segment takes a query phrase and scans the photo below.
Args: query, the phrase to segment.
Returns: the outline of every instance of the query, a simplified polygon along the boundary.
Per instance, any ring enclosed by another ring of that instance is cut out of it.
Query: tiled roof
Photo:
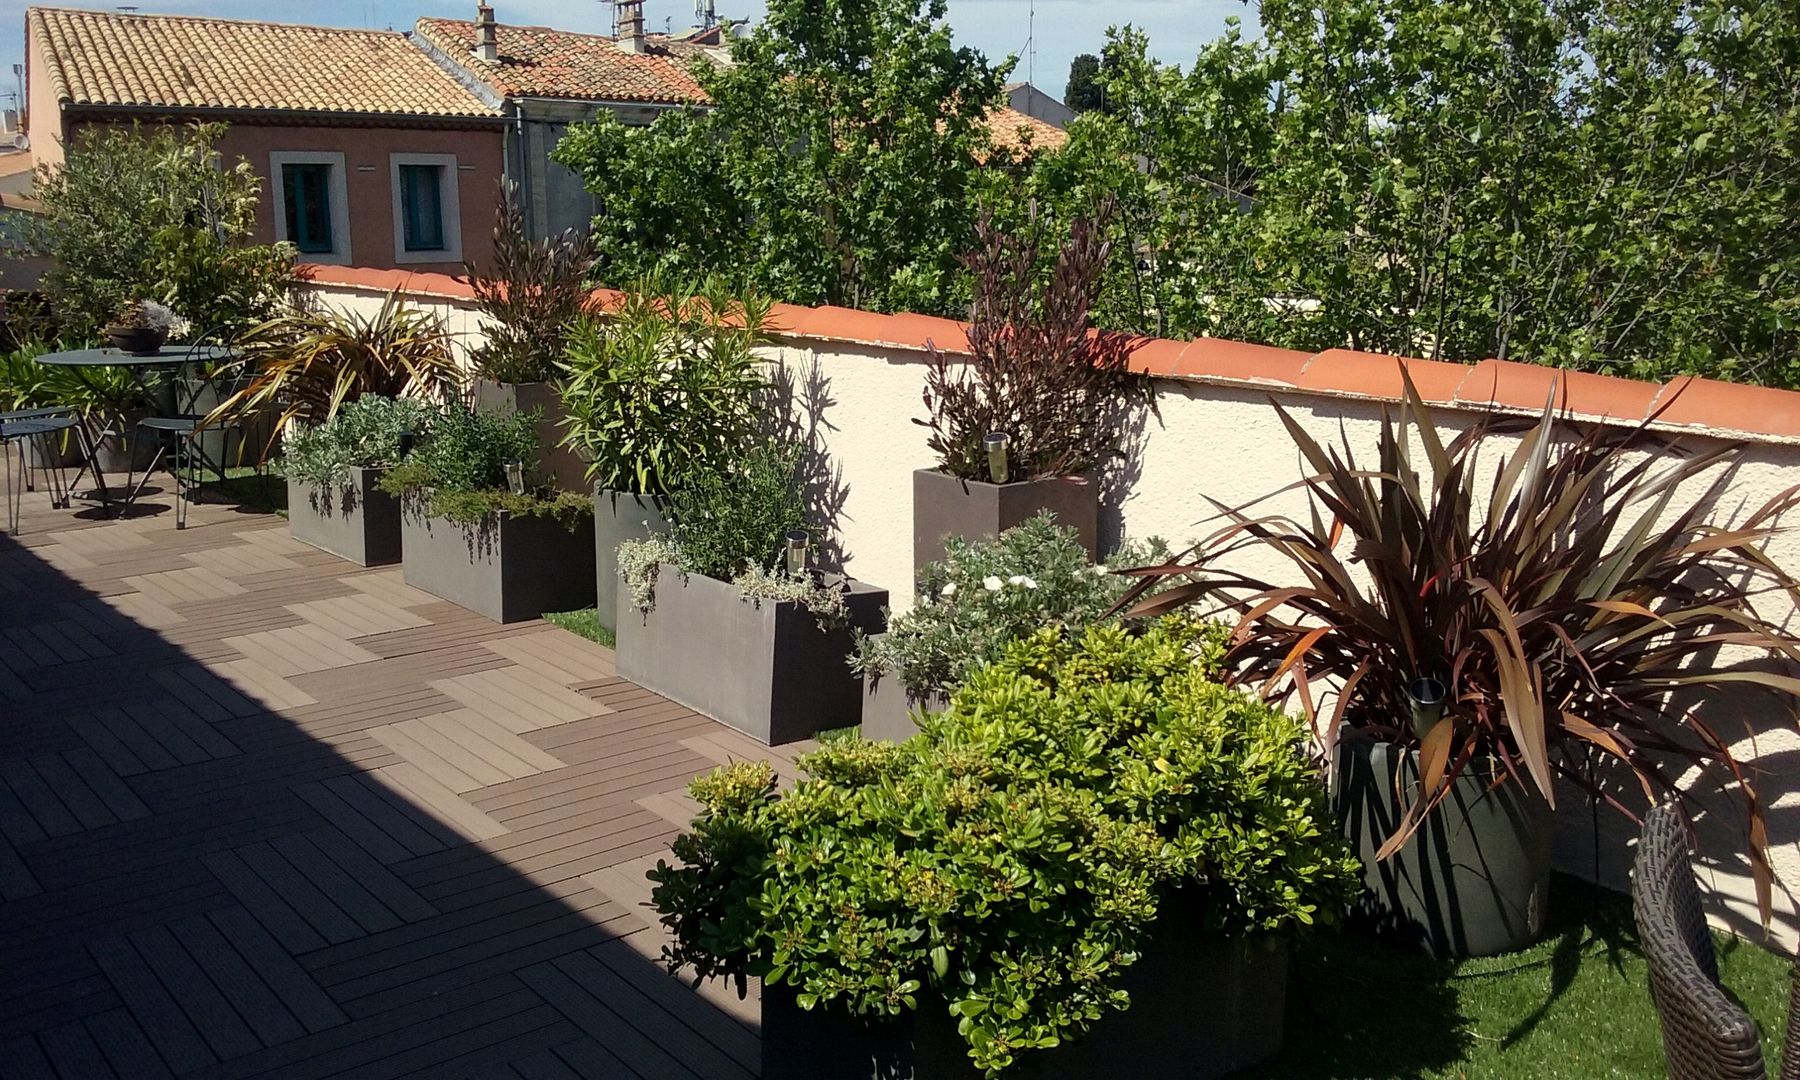
[[[675,104],[706,102],[708,97],[687,69],[691,59],[653,38],[649,52],[634,55],[619,49],[612,38],[542,27],[500,24],[497,28],[498,62],[486,62],[472,54],[476,44],[476,25],[471,21],[424,18],[417,21],[415,32],[500,94],[507,96]]]
[[[1024,149],[1029,141],[1030,148],[1035,151],[1060,149],[1068,142],[1068,134],[1064,129],[1005,106],[998,106],[989,113],[992,138],[997,148],[1012,150]]]
[[[59,100],[76,105],[378,114],[452,118],[497,116],[497,112],[472,94],[399,33],[181,16],[119,14],[99,11],[35,8],[27,11],[27,29],[49,67],[50,84]]]

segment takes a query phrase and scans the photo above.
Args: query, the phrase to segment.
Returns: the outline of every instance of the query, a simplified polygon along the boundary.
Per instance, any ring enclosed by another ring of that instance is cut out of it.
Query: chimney
[[[634,54],[643,54],[647,48],[644,30],[643,0],[615,0],[615,44],[622,51]]]
[[[493,7],[484,2],[478,5],[476,25],[477,43],[472,55],[481,60],[490,63],[498,61],[497,27]]]

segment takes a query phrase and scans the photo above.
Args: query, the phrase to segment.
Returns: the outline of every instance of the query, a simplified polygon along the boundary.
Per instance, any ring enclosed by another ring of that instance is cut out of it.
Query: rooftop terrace
[[[480,1076],[734,1077],[755,1075],[757,1004],[714,989],[701,996],[662,971],[644,873],[688,818],[687,779],[734,755],[785,760],[798,746],[772,751],[614,676],[610,651],[540,622],[505,627],[402,585],[398,569],[365,571],[291,540],[280,517],[201,504],[182,533],[161,513],[111,523],[53,509],[42,492],[29,497],[21,536],[0,536],[0,1017],[0,1076],[21,1077]]]

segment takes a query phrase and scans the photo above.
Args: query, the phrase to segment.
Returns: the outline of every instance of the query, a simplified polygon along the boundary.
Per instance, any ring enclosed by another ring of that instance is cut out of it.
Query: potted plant
[[[126,300],[119,307],[104,328],[103,333],[115,349],[134,355],[155,355],[169,338],[186,332],[189,324],[163,304],[148,300]]]
[[[866,682],[861,735],[869,739],[902,740],[918,732],[913,713],[920,709],[942,710],[949,694],[973,668],[998,659],[1008,644],[1048,624],[1078,630],[1106,618],[1134,580],[1110,573],[1107,565],[1091,563],[1073,528],[1059,525],[1050,513],[1042,512],[990,540],[971,542],[955,536],[945,538],[945,558],[925,565],[915,583],[915,605],[903,615],[887,614],[885,633],[860,637],[850,665]],[[1169,550],[1160,540],[1127,543],[1107,561],[1113,566],[1137,566],[1166,560]]]
[[[980,247],[964,260],[975,280],[967,356],[952,356],[932,347],[924,394],[930,447],[939,459],[938,467],[914,472],[914,566],[918,568],[944,557],[944,537],[989,538],[1045,510],[1075,531],[1091,557],[1097,555],[1099,484],[1093,470],[1117,454],[1135,406],[1148,400],[1152,383],[1129,372],[1130,336],[1092,329],[1089,315],[1111,247],[1092,221],[1076,221],[1041,298],[1035,288],[1037,237],[1004,233],[984,214],[979,227]]]
[[[1148,614],[1205,594],[1242,614],[1227,663],[1235,679],[1298,702],[1333,760],[1335,796],[1345,829],[1364,857],[1367,906],[1373,915],[1445,955],[1481,955],[1521,947],[1540,933],[1545,907],[1558,779],[1629,813],[1621,793],[1605,784],[1609,767],[1635,777],[1647,800],[1690,797],[1676,782],[1690,766],[1724,778],[1748,813],[1748,853],[1767,920],[1770,877],[1762,812],[1754,784],[1699,706],[1737,687],[1792,697],[1800,680],[1730,659],[1730,652],[1800,660],[1791,636],[1756,612],[1752,598],[1767,590],[1795,593],[1798,584],[1762,550],[1777,517],[1796,505],[1796,492],[1783,492],[1737,523],[1707,521],[1705,510],[1666,515],[1668,494],[1679,484],[1712,485],[1703,508],[1724,492],[1738,447],[1722,444],[1677,455],[1648,428],[1579,430],[1547,408],[1512,447],[1495,446],[1495,436],[1525,426],[1490,417],[1456,439],[1446,439],[1407,378],[1404,403],[1381,424],[1376,462],[1361,465],[1348,445],[1326,449],[1276,405],[1309,470],[1310,520],[1263,514],[1252,505],[1221,510],[1228,523],[1179,568],[1204,575],[1135,610]],[[1293,580],[1273,583],[1233,570],[1231,556],[1248,547],[1289,561]]]
[[[239,340],[242,356],[225,375],[234,388],[205,418],[206,428],[262,423],[266,429],[261,455],[264,461],[273,453],[276,440],[291,423],[326,424],[344,407],[365,395],[433,401],[451,400],[462,395],[463,378],[441,318],[423,309],[410,307],[395,290],[372,316],[328,307],[287,310],[249,329]]]
[[[1307,756],[1304,724],[1217,681],[1225,629],[1174,616],[1135,633],[1107,624],[1072,635],[1049,627],[1011,645],[998,662],[972,671],[943,712],[924,717],[921,736],[899,744],[836,739],[801,760],[804,778],[780,795],[766,763],[736,763],[692,785],[703,812],[652,873],[654,903],[673,937],[667,963],[698,978],[763,979],[763,1077],[959,1078],[986,1075],[1161,1078],[1218,1076],[1273,1054],[1281,1044],[1287,941],[1308,926],[1332,921],[1349,897],[1356,873]]]
[[[402,498],[402,569],[405,582],[503,623],[583,607],[595,593],[592,579],[593,509],[588,495],[554,490],[539,481],[535,414],[483,412],[457,401],[437,414],[427,439],[380,479],[378,489]]]
[[[345,405],[333,417],[315,426],[296,419],[287,431],[280,466],[287,479],[289,528],[294,538],[363,566],[392,564],[401,560],[401,515],[399,499],[377,487],[383,473],[401,462],[416,438],[428,436],[437,407],[418,400],[366,394]]]
[[[803,501],[795,479],[802,453],[797,445],[770,441],[743,448],[722,471],[686,474],[681,488],[671,494],[675,523],[673,535],[623,542],[617,556],[624,587],[617,599],[617,668],[620,675],[773,746],[860,722],[861,684],[846,664],[857,632],[879,632],[887,591],[809,566],[811,546]]]
[[[585,459],[595,501],[596,614],[601,626],[614,630],[618,591],[617,548],[625,540],[646,538],[669,529],[668,496],[684,473],[715,473],[724,469],[753,429],[759,394],[768,389],[755,348],[761,339],[771,304],[762,296],[733,292],[720,277],[710,276],[698,282],[669,285],[648,279],[629,291],[604,320],[591,315],[576,322],[562,364],[563,444]]]
[[[550,485],[560,490],[587,491],[586,462],[563,442],[563,408],[554,383],[573,328],[595,303],[587,278],[596,256],[593,235],[572,230],[534,242],[528,237],[516,185],[508,181],[503,187],[494,234],[492,273],[483,273],[472,265],[467,267],[477,309],[483,317],[484,340],[470,352],[475,406],[479,409],[537,416],[534,433]]]

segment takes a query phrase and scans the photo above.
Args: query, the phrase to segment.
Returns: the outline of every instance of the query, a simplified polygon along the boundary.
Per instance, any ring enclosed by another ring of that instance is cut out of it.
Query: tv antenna
[[[701,30],[712,29],[719,21],[716,10],[716,0],[696,0],[695,9],[696,22]]]

